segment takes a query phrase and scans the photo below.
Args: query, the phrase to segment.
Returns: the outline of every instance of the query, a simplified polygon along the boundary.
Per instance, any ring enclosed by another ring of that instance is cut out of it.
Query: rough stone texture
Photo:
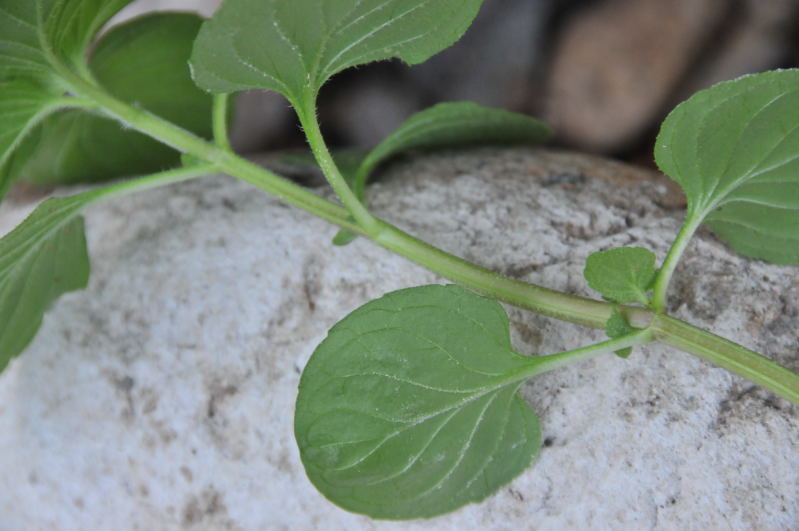
[[[611,355],[541,377],[524,385],[523,394],[543,418],[544,447],[534,466],[485,502],[433,520],[404,523],[377,522],[339,510],[317,494],[303,474],[292,436],[292,411],[300,370],[330,325],[362,303],[389,290],[442,280],[363,240],[341,249],[328,244],[335,229],[228,178],[219,177],[143,194],[92,208],[86,220],[94,267],[90,289],[60,299],[32,345],[0,378],[0,529],[632,529],[796,529],[799,525],[799,411],[788,403],[692,356],[662,347],[640,348],[626,361]],[[554,152],[523,150],[434,155],[395,164],[373,191],[376,212],[429,241],[500,272],[575,293],[588,294],[580,271],[589,252],[626,244],[652,247],[661,257],[680,220],[663,179],[609,161]],[[799,275],[796,270],[738,258],[712,237],[704,233],[690,247],[674,286],[672,307],[677,316],[711,328],[798,370]],[[514,344],[522,353],[547,354],[601,339],[602,334],[510,308]],[[0,232],[8,229],[30,204],[0,210]]]
[[[611,151],[619,148],[650,125],[713,31],[724,15],[726,2],[722,0],[611,0],[601,2],[573,15],[567,24],[556,47],[545,107],[545,115],[559,133],[572,144],[596,151]]]

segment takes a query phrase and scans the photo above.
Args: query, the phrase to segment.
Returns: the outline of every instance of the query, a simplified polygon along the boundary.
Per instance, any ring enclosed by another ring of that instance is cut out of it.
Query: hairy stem
[[[483,293],[499,300],[549,316],[595,328],[603,328],[613,309],[610,304],[580,297],[568,295],[561,292],[506,277],[462,259],[426,243],[379,219],[380,229],[371,239],[379,245],[397,254],[405,257],[442,276],[474,290]],[[639,326],[645,326],[649,320],[648,312],[640,308],[631,308],[630,318]]]
[[[655,312],[661,314],[665,312],[667,299],[667,293],[671,278],[682,255],[700,224],[702,217],[694,215],[689,211],[684,222],[667,255],[658,273],[653,290],[652,307]]]
[[[610,353],[633,346],[652,342],[653,336],[651,329],[647,328],[619,338],[609,340],[588,346],[556,354],[534,358],[537,363],[528,371],[527,378],[593,358],[602,354]]]
[[[62,73],[75,94],[95,101],[112,117],[181,151],[207,161],[220,170],[264,190],[297,207],[348,230],[370,238],[376,243],[449,279],[502,301],[542,314],[597,328],[603,328],[613,309],[611,304],[570,295],[505,277],[434,247],[369,214],[370,221],[365,225],[353,222],[348,210],[198,137],[159,117],[118,100],[101,89],[68,72]],[[649,327],[655,339],[716,363],[767,388],[799,405],[799,376],[752,351],[690,325],[663,315],[654,315],[642,308],[626,306],[619,308],[632,325],[639,328]],[[696,226],[689,224],[681,231],[667,258],[655,292],[661,294],[661,308],[665,307],[665,293],[670,277],[679,258]],[[305,117],[306,127],[310,127],[317,156],[340,177],[322,138],[314,115],[312,121]],[[615,350],[629,346],[615,340],[601,344]],[[626,337],[642,343],[644,337],[634,334]]]
[[[356,196],[340,172],[328,149],[321,132],[313,103],[315,99],[309,96],[305,100],[311,102],[304,108],[297,108],[297,113],[313,153],[319,165],[334,191],[338,197],[359,225],[368,236],[379,230],[377,221]]]
[[[656,315],[650,326],[655,340],[693,354],[727,369],[784,397],[799,407],[799,375],[740,345],[666,315]]]
[[[90,190],[81,194],[93,202],[118,196],[170,185],[189,180],[214,174],[219,170],[211,164],[205,164],[184,168],[172,169],[138,178],[124,181],[119,183]]]

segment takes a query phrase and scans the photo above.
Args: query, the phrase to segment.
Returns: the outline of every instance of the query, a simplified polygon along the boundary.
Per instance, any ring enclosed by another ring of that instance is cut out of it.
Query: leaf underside
[[[307,474],[316,487],[332,501],[346,509],[385,519],[405,519],[435,516],[487,497],[526,468],[539,448],[540,432],[536,415],[517,393],[521,380],[512,378],[515,372],[529,366],[536,358],[525,358],[511,350],[507,317],[500,304],[456,286],[427,286],[394,292],[360,307],[334,326],[314,353],[302,376],[295,416],[295,434]]]
[[[318,90],[330,77],[347,68],[380,60],[398,58],[410,64],[420,63],[454,43],[465,32],[482,4],[479,0],[226,0],[211,20],[205,23],[198,36],[191,62],[195,81],[206,90],[218,93],[227,93],[256,88],[277,91],[287,97],[296,107],[308,97],[315,97]]]
[[[745,76],[701,91],[677,107],[664,122],[657,140],[655,155],[659,168],[681,185],[688,199],[688,221],[703,221],[740,254],[782,264],[799,264],[799,69],[790,69]]]
[[[0,240],[0,371],[4,368],[12,358],[20,354],[34,336],[42,321],[43,315],[52,303],[61,295],[67,292],[84,288],[87,284],[90,270],[85,238],[83,218],[76,214],[93,197],[92,193],[72,197],[51,199],[44,202],[20,225]]]
[[[11,183],[13,174],[9,169],[12,155],[24,139],[40,120],[57,108],[58,95],[37,83],[22,79],[5,82],[0,82],[0,115],[2,119],[0,123],[0,202]]]
[[[5,163],[24,135],[41,117],[50,111],[58,95],[38,84],[25,80],[14,80],[0,83],[0,115],[2,119],[0,123],[0,164]]]
[[[80,61],[94,36],[109,19],[133,0],[0,0],[0,79],[25,78],[54,79],[53,60],[70,64]]]
[[[193,14],[159,13],[138,18],[114,28],[98,42],[88,65],[98,81],[112,94],[123,101],[132,102],[201,136],[208,138],[212,135],[211,116],[212,98],[197,88],[192,81],[187,64],[193,41],[202,22],[201,18]],[[26,154],[17,158],[9,171],[12,175],[37,185],[70,184],[80,182],[95,182],[153,172],[176,166],[179,162],[179,152],[143,134],[125,129],[116,121],[79,110],[65,110],[49,116],[35,130],[20,150]]]

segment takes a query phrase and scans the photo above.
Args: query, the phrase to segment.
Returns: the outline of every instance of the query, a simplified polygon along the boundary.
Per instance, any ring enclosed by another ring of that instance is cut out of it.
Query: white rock
[[[126,198],[90,209],[87,224],[94,269],[89,290],[64,296],[51,311],[34,343],[0,377],[0,528],[5,529],[558,529],[787,529],[799,526],[799,411],[785,401],[686,354],[660,347],[640,348],[626,361],[612,355],[537,378],[522,389],[542,418],[545,445],[535,465],[487,501],[433,520],[404,523],[377,522],[338,509],[317,493],[303,474],[292,432],[292,412],[300,370],[329,327],[355,307],[390,290],[442,280],[362,239],[343,249],[329,245],[335,229],[229,178],[218,177]],[[668,202],[666,183],[637,170],[597,159],[549,152],[480,150],[465,154],[428,156],[395,166],[373,190],[375,211],[428,241],[494,269],[570,292],[588,294],[580,272],[591,251],[627,244],[650,246],[662,257],[679,223],[679,212],[660,207]],[[798,270],[737,258],[706,233],[689,249],[673,290],[675,315],[717,331],[799,370],[797,331]],[[515,346],[523,353],[547,354],[601,339],[602,334],[510,308]],[[25,206],[3,206],[0,231],[7,230]],[[642,179],[639,186],[626,185],[619,175]]]

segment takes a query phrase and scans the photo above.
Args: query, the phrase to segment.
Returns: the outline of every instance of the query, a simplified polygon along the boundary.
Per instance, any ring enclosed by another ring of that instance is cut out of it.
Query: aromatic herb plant
[[[477,143],[529,143],[546,139],[548,127],[530,118],[469,103],[440,104],[411,118],[344,174],[327,148],[317,120],[316,99],[322,85],[342,69],[393,57],[416,65],[452,44],[466,31],[483,0],[226,0],[213,18],[204,22],[192,14],[158,14],[125,23],[94,41],[104,23],[131,0],[0,0],[0,191],[6,191],[14,179],[51,184],[153,173],[76,195],[46,200],[17,228],[0,240],[0,368],[22,352],[35,333],[47,308],[60,294],[86,286],[90,269],[80,211],[94,201],[220,172],[228,173],[341,227],[336,244],[362,236],[459,284],[408,288],[365,304],[340,321],[317,348],[302,375],[295,413],[295,435],[308,477],[325,496],[343,508],[380,518],[399,519],[434,516],[484,498],[527,468],[540,446],[539,419],[517,392],[522,382],[544,372],[606,353],[628,356],[636,345],[657,341],[702,357],[799,404],[799,376],[756,353],[665,314],[669,281],[691,236],[703,223],[742,255],[782,264],[799,263],[799,70],[782,70],[747,76],[703,90],[676,108],[663,123],[654,152],[659,167],[684,188],[688,203],[685,222],[659,269],[654,254],[644,248],[618,248],[592,254],[585,267],[586,282],[605,300],[589,300],[501,276],[424,243],[371,214],[365,201],[367,179],[382,162],[405,150]],[[227,137],[229,95],[253,88],[283,93],[296,111],[314,156],[341,203],[327,200],[232,153]],[[510,345],[508,319],[499,301],[608,332],[608,341],[547,356],[520,356]]]

